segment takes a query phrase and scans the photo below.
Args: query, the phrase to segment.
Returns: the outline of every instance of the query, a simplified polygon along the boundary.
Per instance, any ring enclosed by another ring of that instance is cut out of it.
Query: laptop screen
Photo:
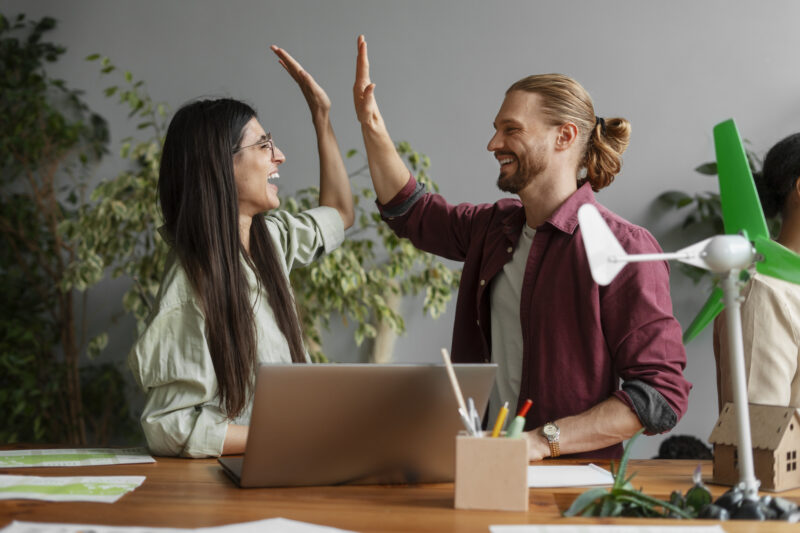
[[[352,483],[412,483],[452,481],[455,461],[455,437],[463,428],[455,398],[444,365],[314,364],[290,364],[286,365],[263,365],[259,368],[253,410],[240,481],[242,487],[325,485]],[[496,370],[496,364],[453,365],[464,395],[473,398],[480,414],[484,413]]]

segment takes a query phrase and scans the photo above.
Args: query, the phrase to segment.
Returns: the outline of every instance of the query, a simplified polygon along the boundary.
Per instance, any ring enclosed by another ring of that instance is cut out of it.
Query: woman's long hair
[[[239,415],[249,400],[258,363],[254,313],[246,273],[240,257],[245,259],[256,275],[258,283],[265,288],[278,325],[286,339],[294,362],[305,362],[301,332],[291,293],[263,216],[254,216],[250,231],[250,255],[246,252],[240,239],[238,198],[233,167],[233,152],[240,144],[244,127],[257,114],[249,105],[231,99],[195,101],[184,106],[175,114],[168,128],[162,155],[158,187],[166,229],[179,259],[202,305],[208,346],[218,383],[221,404],[231,420]]]

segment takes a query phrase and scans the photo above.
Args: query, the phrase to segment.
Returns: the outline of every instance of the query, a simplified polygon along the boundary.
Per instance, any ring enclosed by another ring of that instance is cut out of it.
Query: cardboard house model
[[[760,490],[778,492],[800,487],[800,423],[800,409],[789,407],[749,404],[753,457],[755,476],[761,481]],[[736,485],[740,480],[737,449],[738,437],[735,405],[727,402],[708,440],[714,445],[713,482],[725,485]]]

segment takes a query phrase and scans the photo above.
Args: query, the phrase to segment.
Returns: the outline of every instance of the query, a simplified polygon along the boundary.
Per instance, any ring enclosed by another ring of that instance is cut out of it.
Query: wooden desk
[[[146,475],[144,484],[113,504],[85,503],[56,503],[25,500],[0,500],[0,528],[13,520],[193,528],[250,521],[273,517],[282,517],[362,532],[488,532],[488,526],[494,524],[547,523],[601,523],[678,525],[683,524],[708,525],[709,521],[681,522],[674,520],[604,519],[565,519],[560,515],[585,488],[530,489],[530,509],[527,513],[519,512],[464,511],[453,509],[453,484],[410,486],[356,486],[256,489],[240,489],[232,483],[215,460],[159,458],[155,464],[88,467],[0,469],[1,474],[56,475]],[[691,486],[690,478],[697,461],[631,461],[629,472],[638,471],[633,483],[653,496],[666,500],[673,489],[684,491]],[[800,525],[776,522],[729,521],[721,524],[728,532],[799,532]],[[800,504],[800,489],[781,495]],[[726,487],[709,485],[714,497],[725,491]],[[711,462],[704,462],[703,471],[706,478],[711,476]]]

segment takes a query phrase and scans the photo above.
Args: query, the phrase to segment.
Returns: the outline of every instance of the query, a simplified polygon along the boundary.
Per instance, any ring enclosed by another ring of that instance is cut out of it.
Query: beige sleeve
[[[150,450],[156,456],[213,457],[221,455],[228,423],[225,415],[218,405],[218,387],[205,336],[203,315],[189,303],[157,315],[129,354],[129,363],[135,379],[146,394],[146,401],[140,421]]]
[[[746,368],[748,372],[748,390],[749,400],[754,403],[790,406],[792,394],[792,382],[797,371],[798,359],[798,338],[797,325],[786,300],[786,295],[779,294],[777,290],[755,277],[752,282],[742,308],[742,325]]]
[[[278,253],[283,255],[288,273],[296,263],[300,265],[307,265],[323,254],[331,252],[341,245],[344,240],[344,228],[341,216],[335,208],[320,206],[300,213],[296,215],[292,215],[285,211],[277,210],[266,216],[267,225],[274,240],[280,247]]]

